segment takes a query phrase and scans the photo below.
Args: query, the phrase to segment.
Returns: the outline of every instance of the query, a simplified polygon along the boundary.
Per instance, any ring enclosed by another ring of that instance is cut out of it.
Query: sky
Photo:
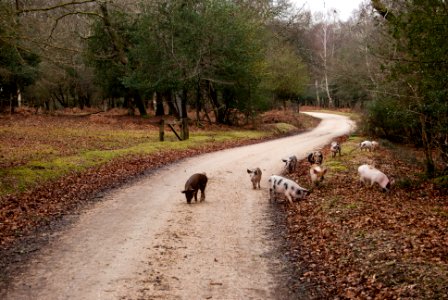
[[[353,10],[357,10],[359,6],[364,0],[290,0],[297,8],[301,8],[304,4],[306,9],[311,10],[312,13],[319,12],[324,12],[334,8],[337,10],[340,20],[345,21],[352,15]],[[324,9],[324,1],[325,3],[325,9]]]

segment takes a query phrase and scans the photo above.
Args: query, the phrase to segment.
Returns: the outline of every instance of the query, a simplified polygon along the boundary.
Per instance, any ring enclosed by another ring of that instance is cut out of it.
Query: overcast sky
[[[311,10],[312,13],[319,12],[323,12],[327,11],[331,9],[336,9],[341,20],[346,21],[352,14],[353,10],[357,10],[360,4],[364,0],[290,0],[297,8],[301,8],[304,4],[306,9]],[[325,3],[325,10],[324,7],[324,1]]]

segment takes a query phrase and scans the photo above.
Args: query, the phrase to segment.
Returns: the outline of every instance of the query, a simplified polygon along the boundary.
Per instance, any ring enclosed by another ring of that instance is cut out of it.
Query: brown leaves
[[[394,299],[403,298],[448,299],[448,213],[448,198],[440,192],[432,190],[429,182],[412,179],[413,174],[418,174],[421,170],[419,166],[401,158],[399,148],[396,153],[382,148],[379,152],[369,154],[374,161],[381,162],[381,167],[399,178],[405,174],[412,182],[412,192],[397,185],[388,193],[384,193],[377,187],[370,188],[357,184],[356,168],[365,153],[343,154],[342,158],[337,158],[349,171],[330,171],[322,186],[314,190],[307,200],[299,202],[297,208],[288,210],[288,241],[291,246],[290,255],[297,266],[299,274],[298,283],[306,286],[326,299]],[[302,160],[298,168],[299,172],[291,176],[300,183],[309,182],[307,177],[308,163]],[[328,150],[325,156],[330,161]]]
[[[259,140],[236,140],[223,142],[215,143],[195,149],[176,150],[164,150],[151,155],[127,157],[116,159],[104,165],[90,169],[82,173],[74,172],[63,178],[38,187],[30,191],[17,195],[11,195],[0,198],[0,248],[8,248],[18,237],[30,234],[34,229],[73,211],[91,201],[97,194],[110,188],[119,186],[131,179],[144,173],[148,170],[157,168],[181,159],[208,152],[259,142]]]

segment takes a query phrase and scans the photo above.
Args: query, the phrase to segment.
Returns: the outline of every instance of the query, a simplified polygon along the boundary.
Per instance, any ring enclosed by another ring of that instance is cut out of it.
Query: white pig
[[[361,142],[359,146],[359,147],[361,150],[365,149],[371,151],[373,150],[373,146],[371,141],[366,141],[368,140]]]
[[[324,175],[326,174],[327,170],[327,169],[320,166],[316,164],[312,165],[309,172],[310,174],[311,180],[314,185],[317,185],[324,180]]]
[[[393,184],[393,181],[390,181],[388,177],[382,172],[370,165],[364,164],[358,167],[358,173],[360,177],[360,181],[365,184],[370,184],[370,186],[373,186],[376,182],[383,190],[384,191],[388,191],[390,188],[391,184]]]

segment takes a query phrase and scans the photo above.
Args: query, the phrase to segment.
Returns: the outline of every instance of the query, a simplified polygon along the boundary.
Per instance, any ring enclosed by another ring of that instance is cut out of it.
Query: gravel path
[[[272,238],[270,228],[274,226],[270,213],[276,206],[269,204],[267,178],[272,174],[279,174],[282,170],[281,158],[294,154],[301,158],[308,152],[329,143],[332,138],[348,133],[354,124],[345,117],[320,113],[309,113],[323,120],[317,128],[307,133],[254,145],[226,150],[191,158],[162,168],[129,186],[112,191],[105,199],[83,213],[77,222],[65,230],[54,235],[51,243],[36,254],[23,274],[14,279],[6,292],[5,299],[252,299],[287,299],[288,291],[281,282],[287,275],[278,250],[278,241]],[[205,202],[188,205],[180,192],[189,176],[197,172],[206,172],[209,178]],[[262,189],[253,191],[246,169],[250,167],[259,167],[263,170]],[[305,178],[299,184],[308,185]]]

